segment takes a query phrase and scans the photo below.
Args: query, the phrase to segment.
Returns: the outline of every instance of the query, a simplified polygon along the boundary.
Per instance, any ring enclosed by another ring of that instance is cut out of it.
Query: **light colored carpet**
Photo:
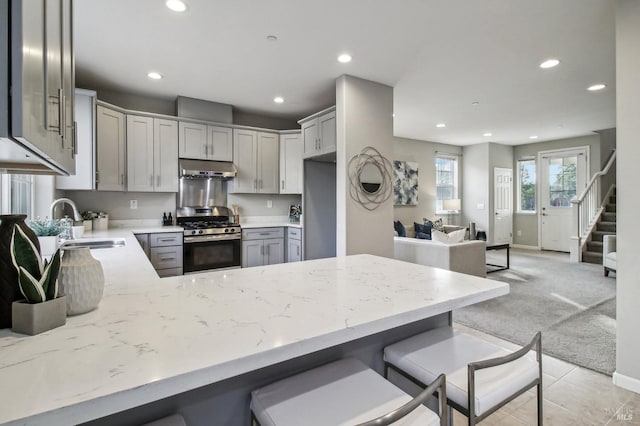
[[[455,311],[453,317],[456,322],[519,344],[526,344],[538,330],[542,331],[543,352],[553,356],[596,371],[611,375],[615,368],[615,307],[616,285],[615,273],[603,278],[602,267],[598,265],[569,262],[568,254],[511,249],[511,269],[488,274],[488,278],[510,283],[510,294]],[[487,263],[504,264],[505,251],[491,252],[487,253]]]

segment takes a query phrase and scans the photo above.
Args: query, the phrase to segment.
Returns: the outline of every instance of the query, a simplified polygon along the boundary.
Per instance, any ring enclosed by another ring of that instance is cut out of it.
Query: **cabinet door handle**
[[[258,190],[256,189],[258,189],[257,179],[254,179],[254,189]]]
[[[158,241],[165,242],[176,242],[176,239],[174,238],[161,238],[159,239],[158,240]]]
[[[124,174],[120,174],[120,184],[123,185],[124,185]]]
[[[161,176],[159,175],[157,175],[156,184],[157,187],[160,187],[161,181]]]
[[[163,257],[159,259],[162,261],[166,261],[175,260],[175,256],[171,257]]]
[[[263,182],[261,178],[259,181],[259,188],[262,189],[263,187]]]
[[[210,155],[213,156],[214,154],[214,147],[213,142],[210,146]]]
[[[281,182],[281,189],[284,190],[285,182],[283,179]]]
[[[268,236],[271,234],[269,233],[261,233],[259,235],[264,236]]]
[[[298,246],[296,247],[297,251],[297,256],[300,256],[300,247]]]
[[[58,91],[58,101],[59,99],[58,105],[59,111],[58,117],[59,121],[58,128],[58,134],[63,138],[62,145],[64,147],[64,133],[65,124],[64,119],[65,121],[64,112],[64,97],[63,90],[61,87]]]
[[[150,182],[149,186],[153,187],[153,175],[150,175]]]
[[[77,123],[78,122],[74,121],[73,126],[73,131],[72,135],[73,139],[72,144],[73,142],[72,148],[73,146],[73,156],[75,157],[78,153],[77,134],[78,130],[77,127]]]

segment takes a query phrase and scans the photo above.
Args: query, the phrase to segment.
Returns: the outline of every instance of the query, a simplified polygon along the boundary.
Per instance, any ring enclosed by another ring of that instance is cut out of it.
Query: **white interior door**
[[[495,244],[512,243],[512,212],[513,205],[512,196],[513,192],[512,185],[512,169],[500,168],[494,168],[494,215],[493,238],[490,240]]]
[[[576,198],[582,192],[586,185],[586,177],[588,173],[588,147],[571,150],[540,153],[540,233],[540,249],[566,252],[570,252],[570,243],[572,219],[572,205],[569,200]]]

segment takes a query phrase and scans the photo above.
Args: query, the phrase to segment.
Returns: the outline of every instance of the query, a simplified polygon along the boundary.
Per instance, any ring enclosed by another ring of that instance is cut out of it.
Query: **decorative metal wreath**
[[[390,198],[392,193],[391,162],[381,155],[375,148],[369,146],[362,149],[361,153],[354,156],[350,159],[348,165],[350,185],[350,196],[368,210],[371,211]],[[382,180],[378,187],[367,191],[363,185],[367,183],[361,181],[361,174],[366,165],[373,165],[379,170]]]

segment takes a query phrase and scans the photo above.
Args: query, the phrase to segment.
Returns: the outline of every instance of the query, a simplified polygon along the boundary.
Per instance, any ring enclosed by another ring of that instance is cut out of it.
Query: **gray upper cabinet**
[[[233,161],[233,132],[231,128],[215,126],[198,123],[193,123],[184,121],[180,121],[179,126],[179,154],[180,158],[198,159],[224,161]]]
[[[303,154],[304,158],[310,158],[336,152],[336,124],[335,107],[328,109],[299,121],[301,125],[304,152]]]
[[[303,186],[303,146],[300,132],[291,134],[280,134],[280,194],[301,194]]]
[[[12,90],[11,103],[11,135],[30,150],[59,170],[68,173],[75,173],[75,134],[73,102],[74,78],[73,39],[72,26],[72,0],[48,1],[44,2],[11,0],[11,86]]]
[[[233,193],[278,193],[279,169],[278,164],[279,140],[277,134],[241,129],[234,129],[233,136],[234,162],[238,170],[237,176],[233,181]]]
[[[96,115],[96,129],[97,133],[96,142],[96,189],[104,191],[125,191],[125,144],[126,140],[125,129],[125,115],[118,111],[98,105]]]
[[[56,188],[66,190],[90,190],[95,189],[95,146],[96,92],[82,89],[76,89],[74,106],[76,121],[76,147],[77,151],[76,160],[76,171],[75,175],[56,177]]]
[[[178,192],[178,121],[133,115],[127,115],[127,190],[141,192]]]

